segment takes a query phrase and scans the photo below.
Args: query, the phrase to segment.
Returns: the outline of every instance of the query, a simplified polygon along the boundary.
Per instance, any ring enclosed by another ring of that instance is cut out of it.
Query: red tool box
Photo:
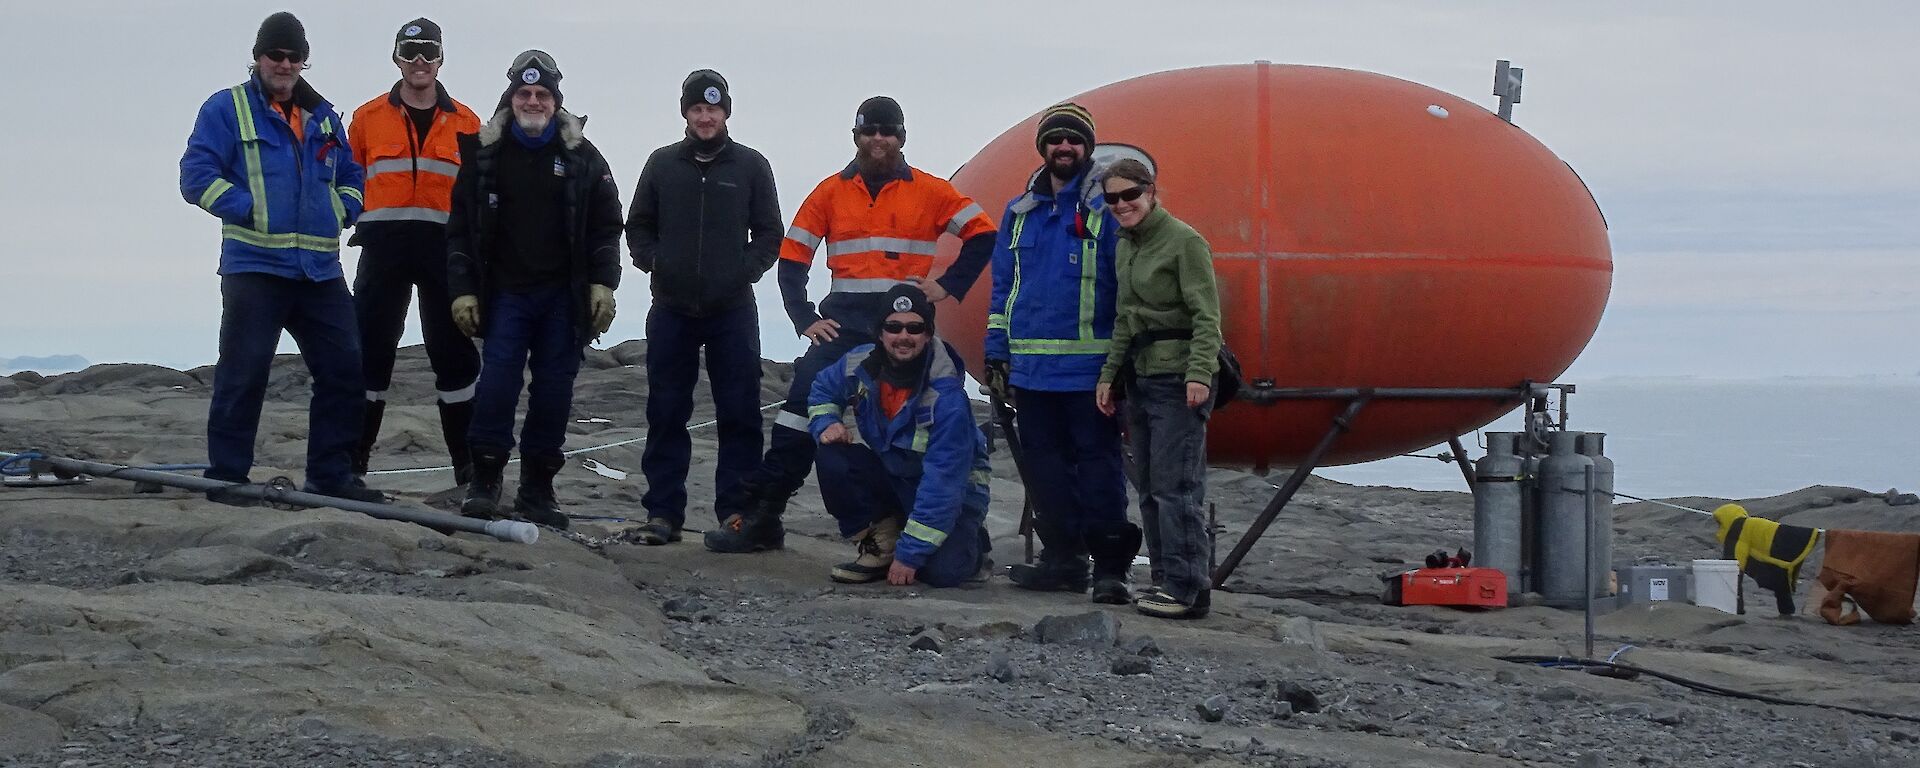
[[[1486,607],[1503,608],[1508,605],[1508,587],[1504,573],[1498,569],[1477,567],[1424,568],[1403,573],[1386,579],[1383,602],[1390,605],[1434,605],[1464,607]]]

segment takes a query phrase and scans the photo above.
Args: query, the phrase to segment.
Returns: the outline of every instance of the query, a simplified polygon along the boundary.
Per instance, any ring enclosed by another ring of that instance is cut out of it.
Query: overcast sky
[[[648,151],[680,136],[676,85],[691,68],[712,67],[730,78],[735,101],[731,132],[772,159],[787,216],[817,180],[847,162],[850,114],[861,99],[880,92],[900,99],[911,127],[910,162],[948,175],[996,134],[1049,104],[1110,82],[1166,69],[1263,60],[1364,69],[1414,81],[1489,105],[1492,61],[1505,57],[1528,70],[1516,121],[1580,171],[1609,218],[1616,262],[1614,294],[1596,339],[1566,378],[1642,375],[1763,376],[1797,374],[1920,373],[1920,95],[1919,12],[1907,3],[1703,2],[1109,2],[1050,5],[1032,2],[391,3],[0,1],[0,47],[11,61],[13,105],[0,146],[0,357],[77,353],[93,361],[150,361],[181,368],[213,361],[219,312],[216,220],[178,197],[176,165],[197,108],[210,93],[243,80],[258,21],[283,6],[305,21],[314,55],[308,79],[344,113],[390,86],[397,74],[388,57],[394,30],[416,14],[431,17],[446,29],[449,57],[442,77],[455,96],[485,114],[502,91],[510,57],[529,46],[553,52],[563,69],[567,107],[592,118],[587,133],[606,153],[626,197]],[[645,276],[630,268],[611,339],[642,336],[647,295]],[[768,279],[761,289],[765,354],[785,358],[799,351]]]

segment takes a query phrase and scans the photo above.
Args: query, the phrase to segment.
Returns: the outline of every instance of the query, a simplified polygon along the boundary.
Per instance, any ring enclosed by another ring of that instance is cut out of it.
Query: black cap
[[[890,97],[876,96],[863,101],[857,110],[853,128],[857,129],[869,124],[897,125],[904,128],[904,114],[898,103]]]
[[[728,84],[724,77],[711,69],[700,69],[690,73],[681,85],[680,112],[683,117],[687,110],[696,103],[704,103],[719,106],[727,116],[731,116],[732,103]]]
[[[903,110],[894,99],[884,96],[874,96],[863,101],[856,112],[853,128],[857,133],[864,125],[892,125],[899,126],[899,135],[903,147],[906,140],[906,135]]]
[[[910,284],[902,283],[893,287],[885,294],[883,303],[888,309],[888,313],[908,312],[919,315],[926,323],[931,331],[935,324],[935,307],[922,290]],[[887,315],[882,315],[881,322],[885,321]]]
[[[303,62],[309,58],[310,50],[303,25],[291,12],[281,11],[268,16],[262,23],[258,31],[252,53],[256,60],[270,50],[289,50],[297,53]]]
[[[495,110],[509,108],[514,92],[526,85],[539,85],[547,88],[553,94],[556,110],[562,107],[563,97],[559,86],[562,76],[555,59],[549,54],[537,49],[530,49],[518,55],[507,72],[509,85]]]
[[[422,40],[437,43],[443,43],[442,31],[439,25],[429,19],[422,17],[408,22],[400,27],[395,36],[395,43],[410,40]]]

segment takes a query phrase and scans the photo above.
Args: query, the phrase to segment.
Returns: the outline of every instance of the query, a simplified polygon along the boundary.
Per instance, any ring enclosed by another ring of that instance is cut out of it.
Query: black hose
[[[1660,671],[1619,663],[1565,656],[1512,655],[1494,657],[1498,660],[1516,663],[1537,664],[1561,664],[1605,668],[1626,672],[1649,675],[1694,690],[1724,696],[1778,705],[1825,708],[1859,715],[1910,722],[1920,723],[1920,717],[1872,710],[1844,705],[1818,703],[1738,690],[1684,678]]]

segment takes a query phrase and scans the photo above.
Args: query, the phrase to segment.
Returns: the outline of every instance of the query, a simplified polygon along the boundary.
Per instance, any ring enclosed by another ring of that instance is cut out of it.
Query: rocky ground
[[[232,510],[179,491],[143,495],[114,480],[78,486],[0,489],[0,764],[57,768],[132,765],[215,766],[1262,766],[1904,766],[1920,764],[1920,723],[1714,696],[1649,678],[1628,681],[1495,659],[1506,654],[1582,654],[1581,616],[1539,607],[1480,612],[1379,606],[1378,574],[1471,540],[1469,496],[1310,482],[1200,622],[1161,622],[1071,595],[1019,593],[998,574],[961,590],[830,585],[825,569],[848,555],[810,489],[794,502],[788,550],[757,556],[713,556],[690,541],[653,549],[620,542],[623,519],[582,522],[578,534],[521,546],[327,510]],[[1830,627],[1811,617],[1734,616],[1685,605],[1634,606],[1600,618],[1596,652],[1622,661],[1744,691],[1920,716],[1920,664],[1910,627]],[[207,372],[105,365],[65,377],[0,379],[0,451],[35,445],[116,462],[192,462],[201,456]],[[645,388],[634,344],[595,354],[582,377],[572,447],[638,438]],[[1748,504],[1758,514],[1814,525],[1920,531],[1920,511],[1856,489],[1818,488]],[[1712,526],[1695,514],[1632,504],[1616,509],[1616,549],[1628,556],[1679,561],[1713,555]],[[261,480],[301,463],[304,376],[283,360],[262,432]],[[399,391],[376,465],[430,468],[441,456],[429,393]],[[637,512],[640,478],[614,479],[575,464],[562,474],[562,500],[576,513],[617,519]],[[1210,478],[1226,548],[1271,494],[1269,479],[1221,469]],[[991,526],[1001,564],[1019,559],[1017,482],[1000,466]],[[696,433],[693,528],[709,521],[711,434]],[[450,482],[444,472],[376,477],[409,502],[429,501]],[[614,473],[638,470],[638,444],[582,454]],[[407,350],[397,382],[428,382],[417,350]],[[784,366],[767,366],[769,401],[783,389]]]

